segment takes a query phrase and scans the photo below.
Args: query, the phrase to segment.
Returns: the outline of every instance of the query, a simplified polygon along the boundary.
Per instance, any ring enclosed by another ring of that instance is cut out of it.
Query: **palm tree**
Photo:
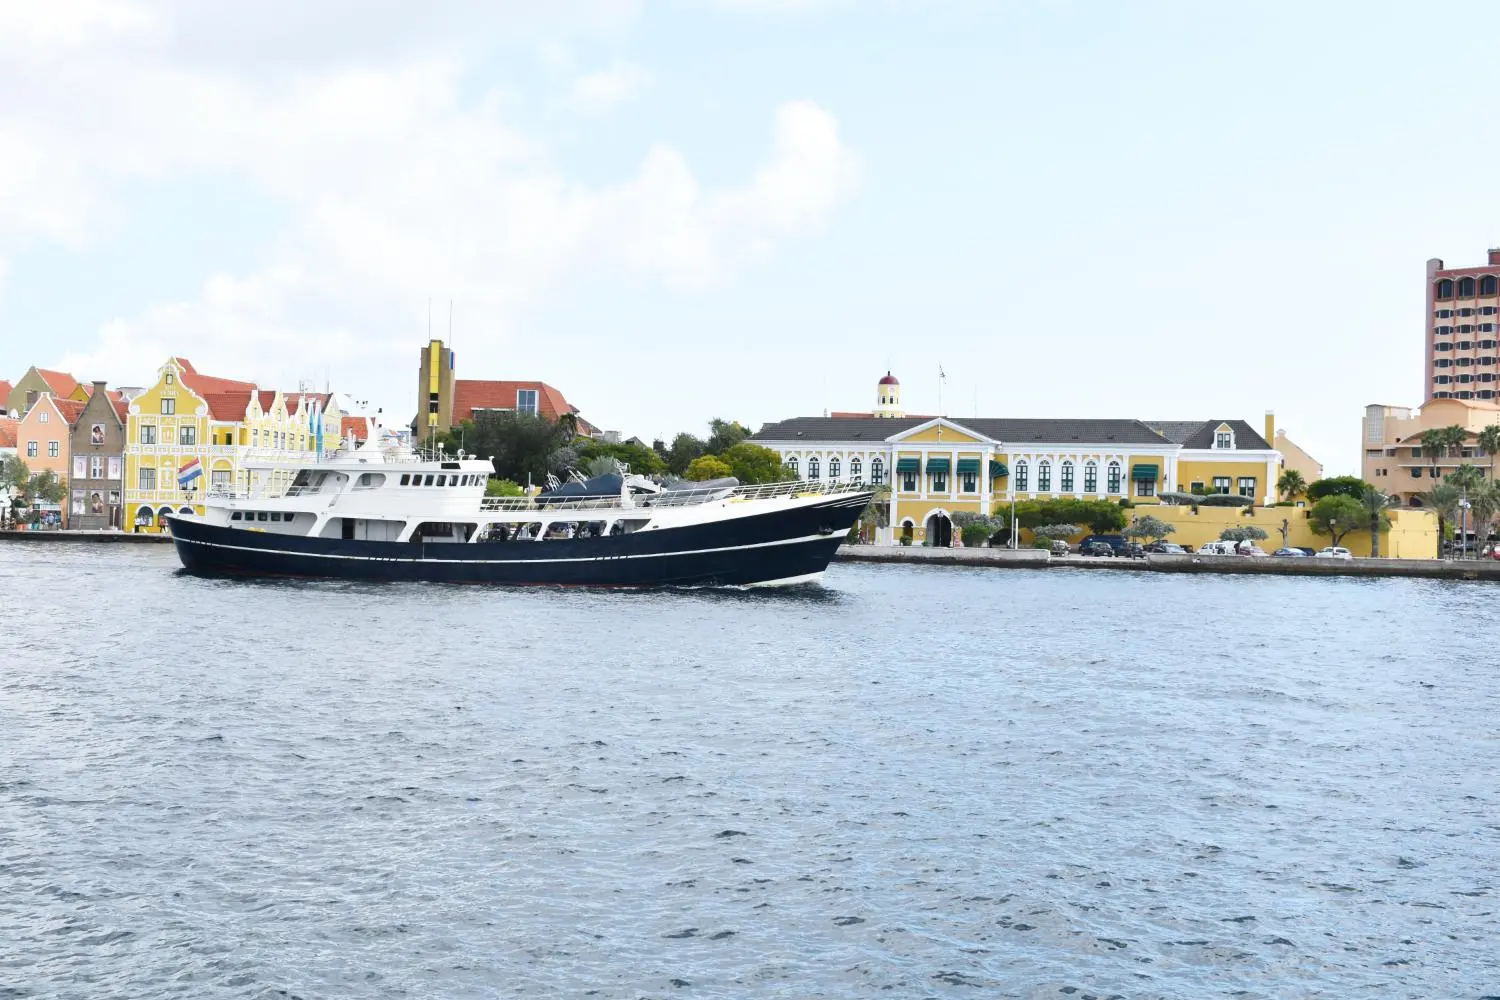
[[[1467,437],[1467,431],[1460,425],[1451,425],[1443,428],[1434,428],[1424,432],[1421,436],[1424,450],[1431,460],[1431,477],[1436,480],[1442,478],[1438,466],[1438,459],[1451,456],[1455,450],[1461,448]]]
[[[1500,452],[1500,424],[1491,424],[1480,431],[1477,437],[1477,444],[1481,453],[1491,458],[1491,480],[1495,480],[1495,458]]]
[[[1445,481],[1461,489],[1473,490],[1485,482],[1483,471],[1479,468],[1469,463],[1464,463],[1446,477]]]
[[[1371,558],[1380,558],[1380,539],[1381,531],[1389,527],[1389,521],[1385,514],[1386,510],[1398,502],[1398,498],[1390,496],[1379,491],[1372,486],[1367,486],[1358,500],[1369,518],[1369,529],[1371,537]]]
[[[1287,469],[1282,473],[1277,482],[1277,488],[1281,498],[1285,500],[1290,500],[1304,493],[1307,485],[1304,476],[1298,471],[1294,469]]]
[[[1478,488],[1470,490],[1468,497],[1481,552],[1488,543],[1493,533],[1493,522],[1496,514],[1500,512],[1500,484],[1491,481],[1480,484]]]
[[[887,527],[889,523],[891,488],[890,484],[881,484],[873,487],[873,495],[869,503],[861,514],[859,523],[862,531],[868,531],[873,538],[877,529]]]
[[[1439,523],[1438,539],[1439,543],[1438,556],[1442,556],[1442,545],[1446,535],[1446,524],[1457,519],[1463,497],[1462,490],[1446,482],[1438,482],[1431,490],[1422,495],[1425,504],[1438,515]]]

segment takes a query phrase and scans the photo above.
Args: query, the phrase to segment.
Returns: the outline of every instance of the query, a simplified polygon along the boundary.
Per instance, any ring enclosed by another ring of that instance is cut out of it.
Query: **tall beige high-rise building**
[[[1447,269],[1442,259],[1427,260],[1426,371],[1421,399],[1494,400],[1500,387],[1500,336],[1496,329],[1500,320],[1500,248],[1488,250],[1486,266]]]

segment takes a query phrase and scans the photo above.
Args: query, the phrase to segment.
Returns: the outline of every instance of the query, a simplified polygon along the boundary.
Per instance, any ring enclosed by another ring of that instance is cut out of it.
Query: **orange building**
[[[65,486],[69,478],[73,430],[86,404],[70,399],[61,399],[49,394],[43,394],[35,399],[27,412],[17,423],[17,453],[33,475],[51,471]],[[62,523],[66,526],[67,519],[66,505],[59,505]]]

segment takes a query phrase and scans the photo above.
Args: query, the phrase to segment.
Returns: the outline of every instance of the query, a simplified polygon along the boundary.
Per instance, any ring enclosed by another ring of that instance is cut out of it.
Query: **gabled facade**
[[[72,399],[61,399],[45,393],[35,399],[29,410],[17,423],[18,453],[33,475],[49,471],[65,485],[69,479],[72,430],[85,405]],[[58,506],[59,520],[63,527],[68,527],[68,509],[65,503]]]
[[[123,461],[127,405],[117,392],[109,392],[101,380],[88,387],[88,399],[71,431],[71,474],[69,478],[68,527],[79,530],[119,529],[123,522]]]
[[[289,485],[297,468],[338,445],[337,435],[342,417],[335,400],[327,394],[307,393],[286,394],[277,390],[260,390],[252,383],[201,375],[185,358],[171,358],[159,369],[157,381],[127,403],[124,458],[124,526],[127,531],[161,531],[167,514],[201,515],[207,490],[280,490]]]
[[[48,395],[67,400],[86,401],[87,393],[83,386],[71,375],[67,373],[33,367],[7,391],[5,405],[6,411],[23,417],[42,396]]]

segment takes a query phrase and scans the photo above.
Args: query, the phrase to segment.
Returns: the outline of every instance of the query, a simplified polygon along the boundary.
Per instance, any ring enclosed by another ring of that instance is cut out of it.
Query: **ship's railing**
[[[695,505],[719,500],[743,501],[795,496],[824,495],[865,492],[870,488],[862,483],[828,480],[814,480],[760,484],[730,488],[723,487],[666,491],[658,494],[638,495],[633,498],[633,510]],[[486,497],[481,504],[481,511],[496,512],[542,510],[590,510],[617,509],[623,506],[621,497],[608,496],[549,501],[544,497],[540,503],[529,497]]]

